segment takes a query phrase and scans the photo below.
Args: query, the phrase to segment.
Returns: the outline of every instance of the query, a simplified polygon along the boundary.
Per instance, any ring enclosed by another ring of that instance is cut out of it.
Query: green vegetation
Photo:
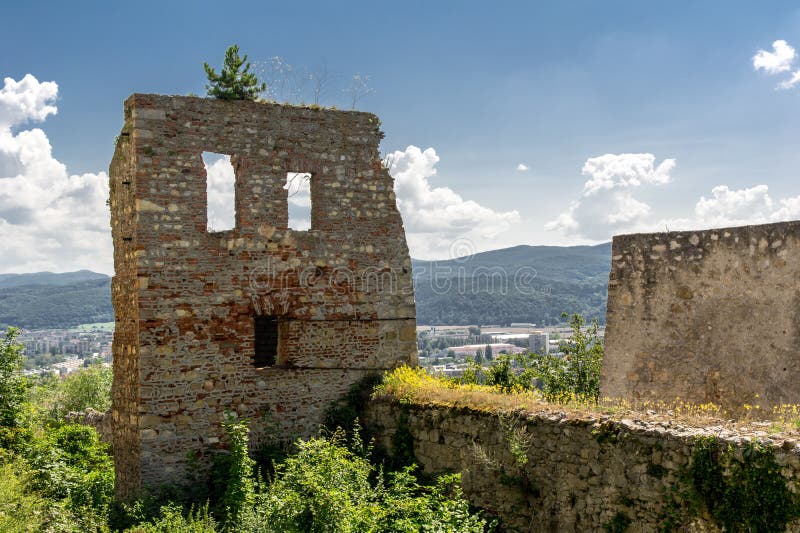
[[[776,462],[773,450],[756,440],[748,442],[739,457],[731,446],[723,446],[716,437],[705,437],[696,439],[691,463],[671,491],[662,530],[674,531],[698,514],[701,508],[706,510],[724,531],[762,533],[784,531],[788,523],[800,517],[800,498],[790,490],[787,481],[781,473],[781,468]]]
[[[599,397],[599,384],[603,353],[603,347],[598,332],[598,325],[595,320],[587,329],[584,317],[574,313],[569,319],[572,335],[568,340],[562,340],[559,347],[565,356],[543,355],[530,352],[514,356],[504,355],[498,356],[490,366],[484,367],[479,360],[473,361],[457,382],[463,384],[484,384],[498,388],[502,392],[511,392],[515,390],[540,390],[545,399],[552,402],[578,401],[598,403]]]
[[[458,475],[443,476],[429,486],[418,481],[413,466],[394,470],[374,457],[371,448],[361,437],[358,423],[351,412],[375,378],[358,385],[343,403],[330,410],[330,422],[339,419],[350,422],[349,433],[340,428],[328,435],[294,443],[295,449],[260,469],[248,453],[248,423],[229,413],[223,423],[227,439],[227,450],[214,452],[213,480],[207,484],[188,478],[186,487],[168,487],[133,504],[118,506],[113,501],[114,470],[109,448],[92,427],[64,422],[67,411],[81,411],[88,407],[103,411],[109,406],[111,374],[107,367],[93,366],[61,380],[53,376],[28,380],[20,375],[22,364],[21,346],[16,342],[17,330],[9,329],[0,342],[0,531],[71,533],[123,531],[138,533],[361,531],[409,532],[420,531],[481,532],[492,528],[482,516],[471,512],[460,488]]]
[[[251,65],[247,60],[247,55],[240,58],[238,45],[232,45],[226,50],[224,64],[219,75],[214,69],[204,62],[204,68],[209,82],[206,86],[208,95],[223,100],[255,100],[261,92],[266,91],[266,84],[259,81],[255,73],[250,72]]]

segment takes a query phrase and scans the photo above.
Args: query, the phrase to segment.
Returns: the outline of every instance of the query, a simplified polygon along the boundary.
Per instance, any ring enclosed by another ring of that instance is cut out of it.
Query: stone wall
[[[627,235],[615,237],[609,285],[604,363],[601,386],[603,396],[673,401],[676,397],[694,402],[713,402],[735,410],[745,404],[800,403],[800,380],[798,374],[800,335],[800,222],[774,224],[692,232]]]
[[[669,423],[638,420],[614,420],[589,413],[580,415],[556,412],[507,414],[499,415],[488,411],[417,404],[382,398],[369,403],[365,416],[365,426],[375,434],[377,445],[391,451],[404,439],[395,437],[398,431],[410,437],[416,459],[425,472],[432,474],[450,471],[461,472],[463,489],[471,503],[500,518],[503,531],[536,532],[598,531],[628,522],[626,531],[647,532],[661,531],[671,510],[666,497],[676,487],[682,472],[689,464],[699,437],[716,435],[723,449],[729,444],[740,458],[745,444],[753,435],[716,428],[688,428]],[[796,441],[773,438],[760,431],[759,437],[775,450],[775,459],[791,487],[796,487],[800,476],[800,451]],[[695,516],[683,516],[679,531],[719,531],[715,522],[703,511]],[[788,530],[800,532],[800,523],[794,521]]]
[[[195,454],[203,465],[209,447],[218,446],[223,438],[220,423],[226,409],[249,419],[256,447],[267,425],[276,425],[283,439],[315,434],[327,407],[367,373],[416,362],[415,312],[409,255],[393,189],[393,181],[381,163],[377,146],[382,136],[374,114],[198,98],[134,94],[125,102],[123,127],[110,168],[111,208],[116,273],[111,291],[116,315],[112,420],[118,497],[125,499],[138,495],[144,486],[182,479],[187,454]],[[207,198],[203,151],[229,154],[235,171],[236,228],[220,232],[207,232]],[[298,232],[288,228],[288,194],[284,186],[289,172],[311,173],[311,230]],[[277,359],[274,365],[255,366],[255,316],[277,319]]]

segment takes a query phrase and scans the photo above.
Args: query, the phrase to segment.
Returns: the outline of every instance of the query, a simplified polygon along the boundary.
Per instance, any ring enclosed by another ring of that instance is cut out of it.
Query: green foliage
[[[482,384],[494,386],[503,392],[511,392],[517,389],[528,390],[539,388],[548,401],[561,402],[576,400],[596,403],[599,399],[599,385],[603,354],[603,346],[598,333],[598,324],[595,320],[587,328],[584,317],[574,313],[569,319],[573,337],[561,342],[561,350],[565,356],[545,355],[528,352],[514,356],[502,355],[496,357],[491,366],[483,367],[480,361],[468,360],[468,365],[461,377],[455,380],[462,384]]]
[[[788,523],[800,517],[800,499],[790,490],[771,449],[756,441],[745,444],[739,459],[731,446],[723,447],[715,436],[696,439],[691,463],[669,495],[663,531],[674,531],[681,523],[697,513],[702,505],[724,531],[761,533],[784,531]]]
[[[597,321],[593,321],[584,332],[585,320],[580,314],[573,314],[570,318],[569,323],[572,330],[571,339],[561,342],[560,347],[565,356],[556,364],[546,365],[547,371],[541,377],[543,384],[543,392],[548,399],[557,400],[573,396],[581,400],[597,402],[599,398],[599,385],[603,354],[603,347],[599,337]]]
[[[111,389],[113,378],[113,372],[111,368],[103,365],[97,364],[70,374],[56,385],[49,399],[47,408],[49,417],[56,421],[63,420],[67,413],[84,411],[87,407],[102,412],[108,410],[111,405]]]
[[[226,524],[238,524],[243,509],[252,503],[255,493],[255,487],[253,477],[253,467],[255,463],[248,455],[248,436],[249,430],[247,422],[243,420],[238,420],[226,412],[226,420],[222,423],[230,443],[230,455],[226,489],[222,499],[222,506],[225,511]]]
[[[32,494],[27,491],[28,475],[23,465],[12,463],[0,464],[0,531],[11,533],[44,531],[44,521],[47,511],[48,501],[36,494]]]
[[[24,411],[23,405],[25,401],[28,388],[28,382],[22,374],[23,362],[23,345],[15,341],[20,330],[13,328],[8,328],[0,338],[0,426],[7,428],[16,428],[24,425],[23,415]]]
[[[259,81],[255,73],[249,72],[251,66],[246,55],[240,59],[238,45],[232,45],[226,50],[224,64],[219,75],[207,62],[203,64],[209,82],[206,86],[208,95],[223,100],[255,100],[259,93],[266,90],[266,84]]]
[[[170,503],[160,508],[160,516],[152,522],[138,525],[126,530],[126,533],[213,533],[217,531],[216,523],[209,513],[208,504],[195,509],[190,509],[188,513],[184,514],[183,509],[174,503]]]
[[[66,424],[59,427],[51,428],[42,439],[36,441],[30,453],[29,462],[32,468],[31,488],[46,497],[57,500],[66,500],[68,508],[77,513],[84,513],[87,509],[106,512],[113,499],[114,471],[108,445],[100,441],[97,432],[93,428],[78,424]]]
[[[457,475],[441,478],[434,488],[418,486],[410,468],[386,475],[379,471],[365,458],[350,450],[346,445],[344,432],[340,431],[328,439],[317,438],[298,443],[299,452],[277,467],[276,478],[256,499],[256,503],[240,524],[241,530],[256,532],[341,532],[374,531],[399,532],[434,531],[471,532],[484,531],[485,520],[470,513],[459,487]]]

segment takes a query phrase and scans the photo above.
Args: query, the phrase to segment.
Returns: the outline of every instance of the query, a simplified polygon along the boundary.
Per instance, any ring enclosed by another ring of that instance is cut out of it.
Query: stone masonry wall
[[[267,426],[275,425],[283,439],[315,434],[328,406],[368,373],[416,362],[415,313],[409,253],[393,190],[393,181],[380,162],[378,145],[382,135],[377,117],[367,113],[314,109],[263,103],[135,94],[125,102],[123,127],[110,168],[112,228],[116,271],[112,292],[116,318],[112,417],[118,497],[125,499],[138,495],[144,487],[182,479],[187,455],[194,452],[203,464],[209,447],[218,446],[223,438],[220,424],[226,409],[249,419],[256,447]],[[230,231],[207,232],[206,174],[201,156],[202,151],[230,154],[235,173],[236,227]],[[311,230],[288,230],[287,172],[311,172]],[[254,316],[278,318],[277,364],[256,369]]]
[[[395,434],[400,430],[411,437],[416,460],[426,473],[461,472],[464,493],[472,504],[500,518],[502,531],[545,532],[623,531],[612,527],[622,515],[631,521],[625,532],[661,532],[669,509],[665,497],[675,486],[692,457],[698,437],[717,435],[723,448],[729,444],[738,456],[751,436],[719,428],[688,428],[665,422],[649,422],[641,420],[615,420],[590,414],[577,415],[557,412],[502,414],[476,410],[417,404],[382,398],[368,404],[364,419],[365,425],[376,437],[376,443],[390,452],[396,444]],[[773,449],[782,474],[795,491],[800,478],[800,449],[793,440],[770,440],[762,431],[760,437]],[[712,519],[701,510],[700,515],[684,517],[679,531],[720,531]],[[789,531],[800,531],[800,522],[790,523]]]
[[[800,349],[800,222],[783,223],[691,232],[626,235],[614,237],[612,264],[609,284],[604,364],[601,384],[602,396],[672,401],[677,397],[694,402],[713,402],[734,409],[748,403],[775,404],[800,402]]]

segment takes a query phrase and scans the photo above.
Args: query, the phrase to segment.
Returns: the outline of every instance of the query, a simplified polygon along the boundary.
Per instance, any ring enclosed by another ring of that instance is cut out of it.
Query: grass
[[[754,433],[758,436],[800,436],[800,405],[792,404],[777,406],[770,409],[745,405],[738,413],[731,413],[712,403],[696,404],[676,399],[670,402],[660,401],[638,401],[604,398],[597,403],[583,401],[573,397],[561,403],[548,402],[538,390],[524,390],[517,388],[508,393],[492,386],[471,384],[459,384],[448,379],[431,375],[422,368],[412,368],[404,366],[387,373],[383,381],[375,390],[372,396],[391,398],[408,403],[456,408],[464,408],[489,413],[525,412],[540,416],[557,415],[572,418],[597,418],[665,423],[668,427],[678,424],[694,428],[718,428],[733,429]]]

